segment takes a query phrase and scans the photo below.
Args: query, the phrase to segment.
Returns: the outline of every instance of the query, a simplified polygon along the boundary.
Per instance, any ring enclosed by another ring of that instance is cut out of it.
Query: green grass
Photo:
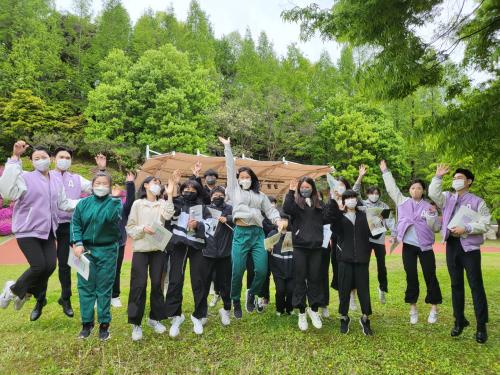
[[[12,235],[8,236],[0,236],[0,244],[1,244],[7,241],[13,237]]]
[[[371,281],[374,337],[364,337],[357,322],[360,313],[351,314],[353,321],[348,335],[340,335],[337,317],[338,296],[332,291],[330,308],[332,318],[325,321],[322,330],[309,329],[305,334],[298,330],[296,317],[275,317],[273,302],[263,314],[245,315],[242,321],[233,321],[229,327],[222,327],[216,316],[211,316],[202,337],[198,337],[193,333],[189,315],[193,307],[190,286],[186,279],[184,311],[187,318],[177,339],[156,335],[148,327],[144,327],[144,341],[134,344],[130,338],[131,328],[126,322],[126,308],[113,310],[112,339],[101,344],[95,336],[86,341],[78,341],[76,336],[80,329],[77,297],[73,299],[77,317],[71,319],[64,317],[57,302],[60,289],[56,273],[50,280],[48,302],[40,321],[29,323],[29,314],[34,302],[28,302],[20,313],[10,309],[0,311],[0,373],[80,374],[217,373],[273,373],[306,374],[329,373],[370,374],[375,373],[500,374],[500,333],[498,329],[500,294],[500,254],[483,254],[483,272],[490,310],[489,341],[483,346],[474,341],[474,318],[468,286],[466,294],[466,315],[473,324],[456,340],[448,334],[453,323],[449,279],[443,254],[437,255],[438,276],[444,296],[438,323],[432,326],[426,323],[428,308],[420,301],[420,322],[412,328],[408,321],[408,308],[403,302],[405,282],[400,255],[388,256],[389,286],[388,304],[380,305],[376,294],[375,261],[371,265]],[[2,266],[0,282],[18,277],[25,266]],[[122,300],[126,305],[131,263],[125,263],[122,275],[123,290]]]

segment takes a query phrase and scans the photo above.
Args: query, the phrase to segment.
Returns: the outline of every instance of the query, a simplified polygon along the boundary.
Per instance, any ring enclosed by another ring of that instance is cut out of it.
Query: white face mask
[[[95,195],[99,197],[103,197],[109,194],[110,190],[109,187],[103,186],[98,186],[94,188],[93,189],[94,196]]]
[[[369,201],[373,203],[376,203],[379,199],[379,195],[377,194],[369,194],[368,197]]]
[[[49,169],[50,163],[50,159],[48,158],[44,159],[40,159],[35,161],[33,161],[33,165],[37,171],[38,170],[40,172],[45,172]]]
[[[152,194],[156,196],[160,195],[161,189],[160,185],[156,184],[151,184],[150,186],[149,184],[149,189]]]
[[[71,159],[58,159],[56,162],[56,166],[59,170],[63,171],[67,171],[70,168],[71,164]]]
[[[341,195],[346,191],[346,187],[343,185],[338,185],[336,188],[337,193],[340,195]]]
[[[462,190],[465,186],[465,181],[462,179],[456,179],[452,181],[452,188],[456,191]]]
[[[357,203],[357,199],[355,198],[348,198],[346,199],[345,200],[345,205],[349,208],[351,209],[356,207]]]
[[[252,183],[252,180],[250,179],[240,179],[239,182],[240,186],[245,190],[248,190],[250,187]]]

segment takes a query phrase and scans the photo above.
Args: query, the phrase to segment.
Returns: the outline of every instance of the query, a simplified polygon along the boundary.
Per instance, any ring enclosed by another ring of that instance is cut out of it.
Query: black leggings
[[[116,298],[120,296],[120,279],[121,269],[124,257],[125,245],[123,245],[119,247],[117,261],[115,279],[113,287],[112,298]]]
[[[408,303],[413,304],[417,303],[419,295],[419,283],[417,265],[419,259],[427,288],[427,292],[425,302],[429,304],[442,304],[442,296],[439,284],[436,275],[436,265],[434,252],[431,250],[423,251],[418,247],[404,243],[403,246],[402,255],[403,263],[406,274],[407,286],[405,294],[405,302]]]
[[[379,288],[381,291],[388,292],[388,288],[387,271],[385,262],[386,252],[385,244],[370,243],[375,254],[376,259],[377,263],[377,273],[379,285]]]
[[[27,293],[34,295],[37,299],[44,294],[47,288],[48,280],[56,268],[56,260],[57,256],[55,238],[51,230],[48,240],[33,237],[21,238],[17,238],[18,245],[26,258],[30,266],[17,280],[15,284],[11,287],[12,292],[20,298],[24,298]]]
[[[321,306],[324,300],[323,293],[323,287],[322,283],[323,279],[322,272],[323,249],[310,249],[294,248],[293,252],[294,274],[295,285],[292,302],[294,307],[299,309],[300,313],[304,313],[306,306],[306,296],[309,305],[313,311],[318,311],[318,307]]]

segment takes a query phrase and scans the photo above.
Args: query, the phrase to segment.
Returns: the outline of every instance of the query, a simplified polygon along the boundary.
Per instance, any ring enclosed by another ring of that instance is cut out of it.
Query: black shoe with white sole
[[[368,319],[364,320],[361,317],[359,321],[362,328],[362,331],[365,336],[372,336],[373,334],[373,332],[370,326],[370,320]]]
[[[110,338],[109,325],[110,324],[104,323],[102,324],[100,324],[99,331],[99,338],[101,341],[105,341],[109,339]]]
[[[248,313],[252,313],[256,308],[256,296],[251,293],[250,290],[247,290],[246,295],[246,300],[245,307],[246,305],[246,310]]]
[[[78,337],[78,338],[83,339],[84,339],[88,338],[91,334],[93,330],[94,326],[94,323],[85,323],[82,325],[82,329]]]
[[[340,319],[340,332],[343,334],[347,334],[349,331],[350,319],[349,317],[345,317]]]
[[[233,301],[233,310],[234,318],[237,319],[241,319],[242,317],[242,313],[241,302],[239,301]]]

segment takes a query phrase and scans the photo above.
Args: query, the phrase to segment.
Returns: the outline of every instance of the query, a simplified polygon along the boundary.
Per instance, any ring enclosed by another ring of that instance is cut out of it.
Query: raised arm
[[[439,208],[443,207],[446,201],[446,194],[442,190],[442,177],[449,171],[449,167],[444,164],[439,164],[437,167],[435,176],[432,178],[431,183],[429,187],[428,193],[430,198],[434,201]]]
[[[220,142],[224,145],[224,150],[226,166],[227,176],[227,193],[231,196],[239,189],[238,182],[236,178],[236,173],[234,157],[232,151],[230,143],[230,138],[224,139],[226,138],[219,137]]]
[[[293,216],[297,215],[297,206],[295,202],[295,195],[298,183],[297,180],[292,180],[290,183],[289,191],[285,197],[285,199],[283,205],[283,211],[287,214]]]
[[[23,141],[17,141],[13,147],[13,153],[11,159],[10,157],[5,165],[4,171],[0,179],[0,194],[3,198],[11,200],[18,200],[27,190],[27,186],[22,176],[23,170],[22,172],[21,156],[29,146]]]
[[[407,198],[402,194],[400,190],[397,186],[392,174],[388,169],[385,160],[380,161],[380,167],[382,174],[385,186],[387,192],[396,205],[399,205],[404,202]]]
[[[366,174],[368,169],[367,165],[361,164],[359,168],[359,174],[357,179],[354,185],[353,186],[353,191],[354,191],[359,194],[361,194],[361,186],[363,178]]]

